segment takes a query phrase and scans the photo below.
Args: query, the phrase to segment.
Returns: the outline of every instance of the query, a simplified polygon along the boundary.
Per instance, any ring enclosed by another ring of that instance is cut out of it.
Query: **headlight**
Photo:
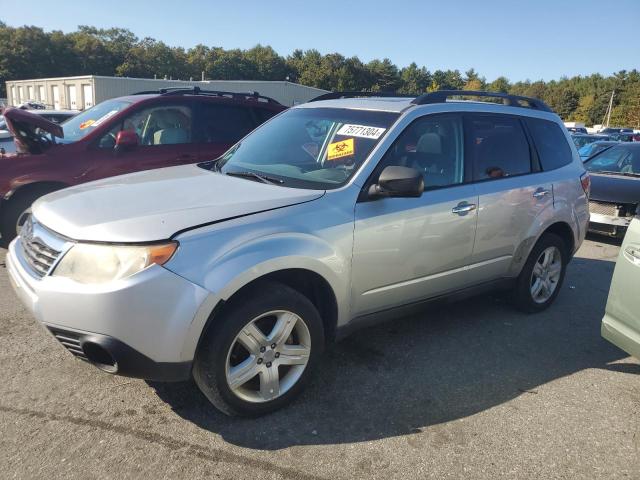
[[[76,244],[68,250],[51,275],[69,278],[81,283],[90,284],[96,284],[109,282],[128,277],[140,271],[153,264],[161,265],[167,262],[178,248],[178,242],[167,242],[165,243],[139,246],[80,243]]]

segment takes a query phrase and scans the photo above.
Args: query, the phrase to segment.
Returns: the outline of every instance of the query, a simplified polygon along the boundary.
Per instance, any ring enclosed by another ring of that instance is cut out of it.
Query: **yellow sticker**
[[[355,151],[354,146],[354,138],[350,138],[338,142],[332,143],[328,145],[327,156],[327,160],[333,160],[348,156],[354,155]]]
[[[86,121],[81,123],[79,126],[80,129],[85,129],[91,126],[95,123],[95,120],[88,120]]]

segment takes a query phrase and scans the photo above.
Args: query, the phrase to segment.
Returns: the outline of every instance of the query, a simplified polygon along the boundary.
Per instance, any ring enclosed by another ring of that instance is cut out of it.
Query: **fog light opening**
[[[118,369],[118,366],[116,361],[107,350],[98,344],[91,342],[83,342],[82,348],[89,361],[97,367],[109,373],[116,373]]]

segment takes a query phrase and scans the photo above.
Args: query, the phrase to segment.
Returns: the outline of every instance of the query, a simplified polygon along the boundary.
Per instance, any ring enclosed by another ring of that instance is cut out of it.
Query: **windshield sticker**
[[[96,127],[98,126],[109,118],[118,113],[118,110],[111,110],[100,118],[94,122],[92,122],[92,127]]]
[[[354,146],[354,138],[350,138],[345,140],[337,142],[332,143],[328,145],[327,154],[327,160],[333,160],[348,156],[354,155],[355,151]]]
[[[94,125],[95,121],[96,120],[91,119],[81,123],[79,126],[80,129],[83,130]]]
[[[384,128],[360,125],[345,124],[338,130],[337,134],[339,135],[360,137],[364,138],[377,139],[384,133],[386,129]]]

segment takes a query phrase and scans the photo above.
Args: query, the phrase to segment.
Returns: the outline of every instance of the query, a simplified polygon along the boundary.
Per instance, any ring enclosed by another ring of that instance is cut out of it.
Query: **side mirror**
[[[130,130],[123,130],[117,133],[115,146],[114,150],[118,153],[134,149],[138,146],[138,135],[134,131]]]
[[[414,168],[399,166],[386,166],[379,176],[378,183],[371,186],[368,193],[370,198],[383,197],[387,196],[392,197],[420,197],[424,190],[424,179],[422,173]]]

